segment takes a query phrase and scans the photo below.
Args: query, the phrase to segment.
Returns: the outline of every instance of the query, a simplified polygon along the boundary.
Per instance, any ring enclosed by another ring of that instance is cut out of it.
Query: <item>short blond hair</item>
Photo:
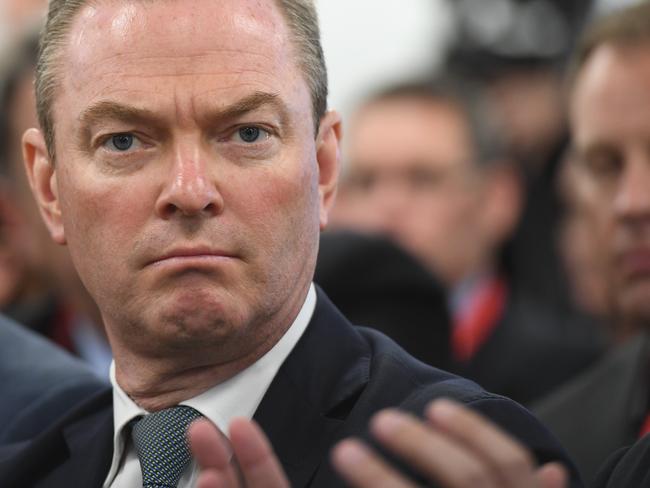
[[[90,4],[92,0],[50,0],[46,23],[41,36],[37,66],[35,87],[38,118],[43,132],[50,157],[54,160],[55,154],[54,148],[55,132],[52,109],[57,87],[60,85],[62,65],[61,58],[69,32],[77,14],[85,5]],[[303,73],[311,93],[314,124],[316,132],[320,121],[327,108],[327,97],[328,93],[327,72],[321,43],[317,11],[313,0],[274,0],[282,13],[291,34],[294,47],[296,48],[299,68]]]

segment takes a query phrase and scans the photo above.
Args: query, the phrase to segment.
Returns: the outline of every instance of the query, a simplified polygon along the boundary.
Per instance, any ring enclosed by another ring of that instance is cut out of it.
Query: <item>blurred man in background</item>
[[[517,165],[522,176],[525,199],[521,218],[504,254],[512,285],[524,289],[548,305],[572,312],[576,309],[566,286],[566,274],[558,255],[559,218],[563,214],[556,190],[556,180],[561,159],[568,143],[568,130],[563,100],[562,83],[566,60],[587,16],[592,0],[458,0],[449,3],[455,13],[457,35],[448,54],[447,69],[481,81],[501,126],[505,152]]]
[[[544,394],[590,363],[598,354],[598,348],[590,339],[592,330],[578,331],[529,296],[512,287],[499,265],[499,251],[517,223],[521,206],[521,188],[514,166],[503,158],[498,129],[481,92],[456,80],[397,86],[373,97],[363,105],[352,120],[347,155],[347,166],[333,220],[336,225],[389,235],[419,259],[430,271],[444,282],[451,294],[450,307],[454,325],[452,347],[461,373],[477,381],[485,387],[525,403]]]
[[[599,239],[603,255],[604,274],[612,301],[612,327],[621,343],[589,372],[572,382],[544,403],[536,410],[562,441],[582,470],[586,479],[592,478],[600,465],[611,452],[650,431],[649,412],[648,355],[647,331],[650,321],[650,139],[650,3],[643,4],[602,19],[589,31],[578,53],[571,82],[570,117],[573,139],[572,162],[576,176],[593,192],[589,210],[594,217],[592,239]]]
[[[64,348],[86,360],[100,376],[107,378],[111,356],[96,306],[81,283],[73,267],[67,250],[53,243],[43,223],[33,199],[22,162],[21,138],[24,131],[37,125],[33,83],[38,44],[37,29],[30,28],[20,34],[4,53],[2,68],[0,72],[0,176],[0,299],[0,310],[30,328],[49,338]]]

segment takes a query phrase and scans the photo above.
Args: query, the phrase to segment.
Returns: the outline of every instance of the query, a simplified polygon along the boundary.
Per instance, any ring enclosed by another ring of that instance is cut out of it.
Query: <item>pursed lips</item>
[[[235,258],[234,254],[221,250],[199,247],[201,248],[183,248],[175,249],[151,260],[147,265],[154,266],[183,266],[190,267],[215,264]]]

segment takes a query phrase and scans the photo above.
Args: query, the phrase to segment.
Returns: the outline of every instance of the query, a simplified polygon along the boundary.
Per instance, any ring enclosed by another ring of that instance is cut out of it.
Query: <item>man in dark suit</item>
[[[396,405],[418,414],[429,399],[446,395],[484,412],[535,451],[539,462],[558,460],[570,465],[560,448],[536,420],[512,401],[487,393],[474,384],[416,362],[382,334],[361,329],[356,332],[312,283],[320,230],[325,227],[338,177],[340,125],[338,114],[326,110],[326,78],[314,5],[308,0],[194,0],[149,2],[115,1],[71,2],[52,0],[37,70],[36,90],[41,130],[30,129],[23,138],[27,172],[42,214],[55,242],[67,245],[82,280],[99,306],[113,351],[112,392],[98,395],[26,445],[10,445],[0,449],[0,486],[32,486],[194,486],[200,473],[183,445],[188,422],[202,415],[224,433],[235,416],[255,417],[270,438],[289,480],[296,486],[335,486],[340,483],[328,464],[328,452],[335,439],[364,433],[369,416],[379,408]],[[193,449],[202,460],[206,449]]]
[[[109,386],[101,380],[82,363],[34,333],[0,315],[0,386],[2,400],[0,406],[0,444],[27,440],[39,433],[77,404]]]
[[[643,4],[614,13],[595,23],[588,31],[576,55],[570,95],[570,120],[573,137],[573,157],[569,163],[574,165],[575,174],[590,190],[590,210],[594,227],[592,239],[597,239],[605,257],[605,272],[614,310],[613,327],[632,336],[614,346],[604,359],[535,407],[537,413],[558,437],[575,460],[586,481],[592,481],[600,467],[612,452],[650,432],[650,398],[648,332],[650,324],[650,180],[650,127],[647,122],[650,96],[650,4]]]

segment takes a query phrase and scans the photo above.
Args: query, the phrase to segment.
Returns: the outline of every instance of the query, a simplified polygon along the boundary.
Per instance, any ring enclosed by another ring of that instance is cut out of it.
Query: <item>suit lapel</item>
[[[63,435],[69,454],[69,460],[50,474],[53,485],[48,484],[45,486],[70,486],[70,480],[74,479],[76,486],[101,487],[109,471],[113,449],[113,425],[112,408],[107,408],[71,424],[64,429]]]
[[[55,425],[31,441],[11,446],[11,455],[0,461],[0,481],[7,486],[29,486],[35,488],[67,488],[71,486],[100,487],[108,472],[112,453],[112,425],[111,390],[107,389],[67,416]]]
[[[307,486],[323,459],[327,459],[331,445],[335,442],[351,405],[366,385],[369,373],[370,352],[366,344],[324,294],[318,289],[317,305],[309,326],[275,377],[254,417],[268,435],[293,487]]]

